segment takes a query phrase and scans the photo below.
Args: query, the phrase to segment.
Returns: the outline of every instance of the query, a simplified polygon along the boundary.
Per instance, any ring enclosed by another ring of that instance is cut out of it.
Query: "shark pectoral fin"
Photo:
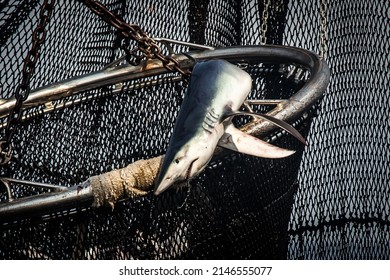
[[[242,153],[259,157],[268,158],[281,158],[289,156],[296,152],[278,147],[277,147],[243,132],[233,126],[233,124],[229,124],[226,128],[224,135],[220,139],[218,143],[219,146],[235,151]]]
[[[287,132],[296,138],[302,143],[307,146],[307,143],[304,137],[292,126],[284,121],[283,121],[272,116],[266,115],[266,114],[247,112],[233,112],[225,116],[225,120],[239,115],[247,115],[264,119],[273,123]]]

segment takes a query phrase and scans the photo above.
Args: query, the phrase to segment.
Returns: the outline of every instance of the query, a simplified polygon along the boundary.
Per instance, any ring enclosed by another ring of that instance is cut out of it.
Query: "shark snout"
[[[173,178],[165,178],[159,182],[157,186],[154,191],[155,196],[156,195],[159,195],[171,186],[174,182],[172,179]]]
[[[155,196],[160,194],[169,188],[173,185],[186,181],[195,176],[199,171],[197,163],[200,157],[196,157],[191,159],[184,157],[175,157],[169,165],[161,170],[158,178],[154,192]]]

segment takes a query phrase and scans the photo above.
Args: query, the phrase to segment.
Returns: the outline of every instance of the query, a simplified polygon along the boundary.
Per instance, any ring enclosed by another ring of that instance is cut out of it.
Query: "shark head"
[[[205,168],[212,157],[215,147],[223,133],[224,129],[222,124],[219,124],[211,134],[208,132],[204,132],[186,142],[184,145],[182,141],[171,141],[163,161],[156,183],[155,194],[159,195],[173,185],[180,186],[180,183],[186,182],[195,177]]]

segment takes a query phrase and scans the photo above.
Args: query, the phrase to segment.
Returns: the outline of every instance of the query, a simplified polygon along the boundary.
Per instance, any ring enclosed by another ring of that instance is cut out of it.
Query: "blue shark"
[[[232,122],[234,116],[243,114],[255,116],[269,120],[293,135],[303,142],[305,141],[298,131],[288,124],[276,118],[266,115],[239,111],[251,90],[252,84],[251,76],[246,72],[238,67],[224,60],[210,60],[196,63],[192,72],[190,82],[177,118],[169,144],[155,184],[154,194],[158,195],[178,183],[187,181],[202,172],[212,158],[215,148],[219,146],[249,155],[268,158],[282,158],[292,155],[295,151],[280,148],[245,133],[236,128]]]

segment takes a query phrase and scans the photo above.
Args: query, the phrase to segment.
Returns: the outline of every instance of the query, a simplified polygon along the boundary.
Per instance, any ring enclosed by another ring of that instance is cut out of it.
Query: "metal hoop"
[[[310,71],[310,77],[302,88],[290,98],[281,102],[272,110],[268,114],[284,121],[290,122],[296,120],[312,107],[321,97],[329,82],[330,72],[327,64],[312,52],[295,47],[277,46],[241,46],[193,52],[186,54],[180,54],[173,56],[184,69],[194,66],[194,60],[224,59],[236,63],[273,63],[297,65]],[[63,98],[79,92],[111,84],[116,84],[133,79],[168,73],[161,61],[155,60],[147,61],[138,66],[122,65],[112,67],[93,73],[60,82],[34,90],[24,104],[25,109]],[[57,188],[58,192],[46,193],[0,203],[0,220],[11,220],[16,217],[35,215],[41,215],[78,207],[88,207],[94,204],[94,193],[90,184],[86,181],[80,185],[65,190]],[[258,118],[241,128],[246,133],[262,137],[274,129],[274,125]],[[0,115],[4,117],[11,112],[16,99],[10,99],[0,104]],[[23,181],[24,186],[29,182]],[[13,182],[8,179],[8,184]]]

